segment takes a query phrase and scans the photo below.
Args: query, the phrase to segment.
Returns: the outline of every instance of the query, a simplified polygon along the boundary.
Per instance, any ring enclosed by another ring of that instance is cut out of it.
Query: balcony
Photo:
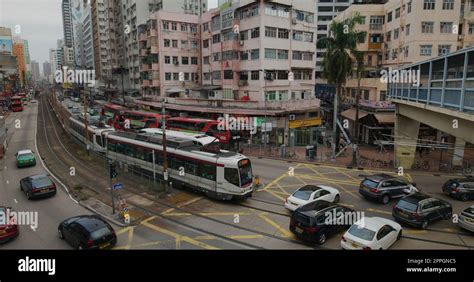
[[[152,66],[151,70],[156,71],[160,70],[159,69],[159,64],[157,63],[153,63]]]
[[[150,87],[150,80],[143,80],[142,83],[142,87]]]

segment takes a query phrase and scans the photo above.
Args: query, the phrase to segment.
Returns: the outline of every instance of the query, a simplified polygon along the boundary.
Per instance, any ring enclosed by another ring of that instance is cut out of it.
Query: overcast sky
[[[63,38],[63,33],[61,9],[61,0],[0,0],[0,26],[11,28],[13,33],[15,32],[15,26],[19,25],[21,28],[19,36],[29,41],[30,58],[40,63],[41,66],[44,61],[49,61],[49,48],[56,48],[57,40]],[[208,0],[209,7],[213,8],[217,6],[217,0]]]

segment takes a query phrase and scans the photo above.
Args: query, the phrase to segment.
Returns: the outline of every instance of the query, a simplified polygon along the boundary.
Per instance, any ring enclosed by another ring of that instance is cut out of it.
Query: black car
[[[58,230],[59,237],[67,241],[72,246],[77,249],[109,249],[115,246],[117,239],[115,232],[111,225],[97,215],[82,215],[65,220],[59,225]]]
[[[452,216],[452,205],[444,200],[438,199],[421,193],[417,193],[405,197],[399,200],[399,202],[393,207],[392,215],[397,221],[421,228],[426,229],[430,223],[440,220],[449,220]]]
[[[321,245],[325,243],[328,237],[337,233],[340,231],[348,229],[354,222],[346,222],[343,220],[339,220],[342,216],[346,217],[355,215],[352,209],[322,200],[318,200],[307,204],[298,208],[292,215],[289,228],[297,237],[310,242],[315,242]]]
[[[378,201],[384,204],[388,204],[392,198],[396,198],[403,197],[410,193],[414,188],[417,185],[413,183],[411,184],[405,180],[394,177],[390,175],[384,174],[376,174],[378,175],[369,176],[363,179],[359,187],[359,193],[365,197]]]
[[[463,201],[467,201],[471,199],[474,199],[474,178],[464,178],[462,179],[451,179],[446,182],[443,186],[443,192],[448,195],[456,199],[462,200]]]
[[[38,198],[43,197],[52,196],[56,194],[56,186],[54,182],[50,179],[48,175],[40,174],[26,177],[20,180],[20,188],[26,195],[28,199]]]

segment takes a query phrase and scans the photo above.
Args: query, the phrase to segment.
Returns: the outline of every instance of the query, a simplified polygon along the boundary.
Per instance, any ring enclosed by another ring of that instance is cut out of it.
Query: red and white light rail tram
[[[190,140],[174,137],[168,137],[167,144],[168,176],[173,185],[183,186],[203,192],[210,197],[226,200],[235,199],[244,199],[250,197],[253,192],[253,179],[251,162],[248,158],[241,154],[216,148],[212,150],[206,147],[197,146]],[[111,132],[106,135],[107,143],[107,158],[123,163],[152,175],[155,173],[163,179],[163,155],[162,136],[156,136],[148,134],[139,134],[128,132]]]

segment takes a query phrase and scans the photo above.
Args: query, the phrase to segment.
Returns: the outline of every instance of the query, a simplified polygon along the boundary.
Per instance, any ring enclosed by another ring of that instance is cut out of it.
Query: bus
[[[123,120],[119,120],[122,118],[123,113],[127,111],[128,109],[122,106],[111,103],[108,103],[104,105],[102,109],[101,116],[105,118],[108,125],[112,126],[117,129],[119,129],[119,125],[118,127],[119,122],[123,122]]]
[[[15,96],[11,97],[11,110],[14,112],[19,112],[23,111],[23,97],[21,96]]]
[[[204,146],[206,146],[210,144],[219,144],[218,138],[209,136],[203,133],[193,133],[181,131],[166,130],[166,136],[169,137],[173,137],[191,140],[197,145]],[[143,134],[149,134],[161,136],[163,135],[163,130],[158,128],[146,128],[138,131],[138,133]]]
[[[207,119],[194,118],[176,117],[170,118],[166,121],[167,128],[173,130],[193,132],[202,132],[208,135],[218,138],[219,142],[226,145],[227,147],[234,142],[237,142],[240,138],[237,131],[224,130],[218,129],[219,121],[215,120]]]
[[[162,121],[163,115],[155,113],[143,111],[128,111],[128,110],[123,113],[123,119],[126,123],[127,119],[129,122],[129,128],[123,128],[125,124],[120,124],[121,129],[126,129],[136,130],[146,128],[162,128]],[[165,114],[165,119],[169,118],[169,116]]]

